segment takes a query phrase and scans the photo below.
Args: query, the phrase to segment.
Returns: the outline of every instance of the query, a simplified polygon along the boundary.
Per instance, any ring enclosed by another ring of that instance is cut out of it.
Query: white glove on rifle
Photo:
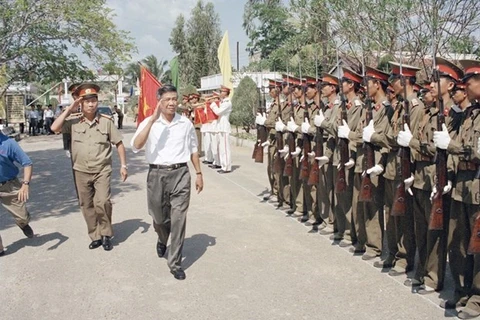
[[[284,132],[286,127],[284,123],[280,120],[278,120],[275,124],[275,130],[278,132]]]
[[[287,122],[287,127],[288,131],[293,132],[295,132],[298,128],[299,127],[294,121],[292,117],[291,116],[290,121]]]
[[[308,152],[308,156],[309,160],[313,160],[311,159],[315,158],[315,152],[313,151],[309,153]]]
[[[408,147],[410,142],[413,137],[408,125],[406,124],[404,124],[404,131],[400,131],[398,134],[397,138],[397,142],[400,146],[404,147]]]
[[[362,139],[366,142],[370,142],[371,140],[372,135],[375,133],[373,120],[370,120],[369,124],[363,129]]]
[[[329,162],[329,158],[326,156],[320,156],[322,157],[317,157],[314,159],[318,161],[318,163],[319,169],[324,165],[328,163]]]
[[[263,115],[259,113],[258,112],[255,120],[255,123],[259,125],[264,125],[266,121],[266,116],[264,112]]]
[[[411,190],[411,186],[413,185],[414,181],[414,177],[415,176],[411,175],[412,176],[404,180],[405,188],[406,192],[407,190],[410,195],[414,195],[413,194]]]
[[[450,143],[451,139],[448,132],[447,128],[445,124],[442,124],[442,131],[435,131],[433,136],[433,140],[436,147],[440,149],[446,150],[447,148]]]
[[[285,145],[283,149],[278,151],[280,156],[283,157],[284,157],[288,156],[289,152],[289,146],[287,145]]]
[[[308,134],[310,127],[311,127],[309,122],[307,118],[305,118],[303,123],[302,124],[301,128],[302,132],[302,133],[307,134]]]
[[[372,177],[374,177],[381,174],[383,171],[383,169],[381,165],[377,164],[375,166],[366,170],[366,173],[370,175]]]
[[[342,125],[340,126],[338,126],[338,136],[339,138],[343,138],[348,139],[349,133],[350,133],[350,129],[348,126],[348,125],[345,120],[342,120]]]
[[[299,156],[301,152],[301,148],[300,147],[296,147],[295,151],[293,152],[291,152],[292,157],[296,158],[297,157]]]
[[[262,147],[269,146],[271,145],[270,141],[266,140],[268,141],[263,142],[261,145]]]
[[[69,158],[71,158],[71,154],[69,150],[66,150],[66,156]]]
[[[345,168],[348,169],[352,168],[353,167],[355,163],[353,159],[350,158],[348,162],[344,164]]]
[[[444,195],[450,192],[452,188],[452,183],[449,179],[443,189],[442,195]],[[430,200],[433,200],[433,198],[437,193],[437,189],[435,184],[432,189],[432,192],[430,196]]]
[[[314,125],[318,127],[320,127],[323,122],[325,119],[325,117],[322,110],[320,110],[318,114],[314,117]]]

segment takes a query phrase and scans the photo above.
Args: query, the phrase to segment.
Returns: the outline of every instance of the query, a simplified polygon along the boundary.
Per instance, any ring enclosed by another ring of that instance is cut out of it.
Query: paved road
[[[0,319],[283,319],[440,319],[453,316],[438,307],[438,293],[424,297],[414,294],[402,284],[405,277],[392,278],[347,251],[332,244],[328,238],[315,233],[308,233],[309,229],[270,204],[260,201],[267,184],[265,165],[252,163],[250,148],[233,148],[234,171],[226,176],[204,167],[205,190],[199,195],[193,195],[189,212],[183,262],[188,279],[177,282],[169,272],[165,259],[158,259],[155,250],[156,236],[147,213],[145,185],[147,169],[142,154],[136,155],[128,151],[129,177],[126,183],[119,183],[118,161],[116,157],[113,177],[115,249],[107,253],[102,249],[90,250],[86,227],[76,201],[69,159],[63,155],[61,136],[24,138],[21,144],[34,161],[34,174],[31,199],[28,205],[33,217],[31,224],[36,234],[35,239],[27,239],[4,210],[0,211],[0,229],[8,254],[0,258]],[[124,132],[128,145],[134,129],[127,124]],[[441,296],[449,296],[452,292],[446,291]]]

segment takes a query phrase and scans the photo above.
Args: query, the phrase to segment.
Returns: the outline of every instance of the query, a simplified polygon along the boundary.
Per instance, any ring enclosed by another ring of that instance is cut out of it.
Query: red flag
[[[162,85],[150,71],[145,67],[141,65],[140,88],[140,93],[139,98],[138,109],[137,126],[146,118],[153,114],[157,103],[157,91]]]

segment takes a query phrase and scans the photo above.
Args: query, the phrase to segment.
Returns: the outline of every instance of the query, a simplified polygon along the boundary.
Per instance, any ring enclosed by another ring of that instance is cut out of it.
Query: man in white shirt
[[[51,126],[53,122],[54,117],[54,113],[52,109],[52,105],[48,105],[48,107],[45,111],[44,114],[45,126],[47,134],[48,135],[49,135],[54,132],[51,130]]]
[[[171,85],[165,85],[158,90],[157,96],[159,100],[153,115],[142,121],[131,141],[132,151],[136,153],[145,146],[146,150],[145,155],[150,167],[147,179],[147,198],[149,214],[152,216],[154,228],[158,235],[157,253],[159,257],[165,256],[166,246],[169,236],[171,241],[168,259],[168,265],[175,278],[179,280],[184,280],[186,276],[181,266],[182,250],[185,236],[186,216],[190,201],[191,179],[187,163],[190,159],[196,171],[196,189],[199,194],[203,188],[203,180],[200,165],[196,135],[194,127],[190,120],[176,113],[178,102],[177,89]]]
[[[231,130],[231,126],[229,121],[229,117],[232,111],[232,103],[228,97],[230,93],[230,88],[221,85],[220,96],[221,101],[219,107],[214,104],[210,105],[213,111],[218,117],[216,127],[216,135],[221,168],[218,172],[222,174],[231,172],[231,155],[230,148],[229,137]]]
[[[35,136],[37,132],[38,119],[39,115],[37,110],[35,110],[35,106],[32,106],[30,111],[28,112],[29,126],[29,135],[31,135]]]

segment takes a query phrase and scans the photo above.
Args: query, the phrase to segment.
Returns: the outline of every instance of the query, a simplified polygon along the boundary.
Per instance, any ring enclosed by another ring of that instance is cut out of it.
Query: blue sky
[[[175,54],[172,50],[168,41],[175,20],[179,14],[183,14],[188,18],[191,10],[198,1],[196,0],[107,0],[107,5],[114,10],[115,16],[114,21],[119,28],[130,32],[135,41],[138,51],[132,59],[139,60],[150,54],[154,54],[160,59],[170,60]],[[240,48],[239,53],[240,67],[248,64],[248,54],[245,50],[248,39],[242,27],[242,21],[243,11],[246,0],[215,0],[205,1],[205,3],[211,2],[215,5],[215,10],[220,16],[220,25],[223,32],[228,29],[231,52],[232,66],[236,67],[236,43],[238,40]]]

